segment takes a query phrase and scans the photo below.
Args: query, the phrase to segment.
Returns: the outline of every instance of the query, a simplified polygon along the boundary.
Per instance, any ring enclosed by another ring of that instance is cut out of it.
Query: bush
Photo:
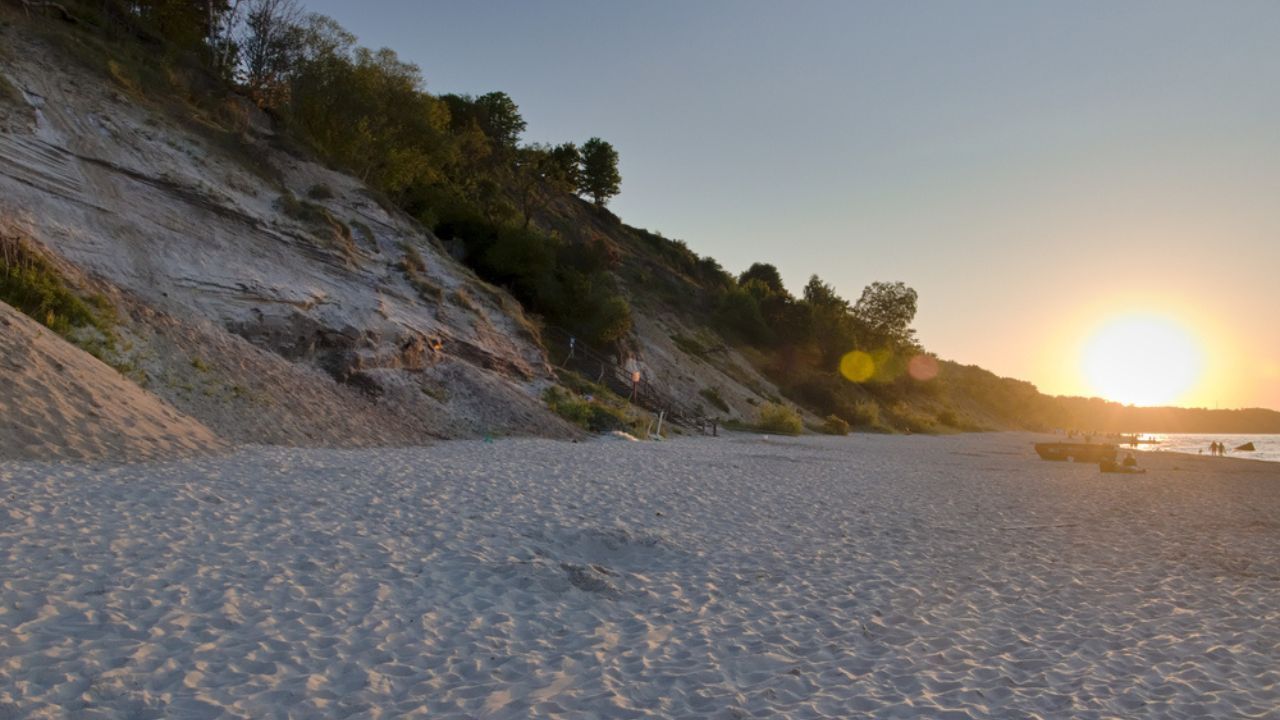
[[[103,351],[112,347],[114,342],[112,327],[114,312],[107,300],[100,296],[91,296],[87,302],[74,292],[53,263],[41,252],[22,237],[0,235],[0,299],[101,359]],[[92,329],[97,337],[91,339],[76,331],[85,328]]]
[[[622,409],[612,407],[595,399],[590,400],[558,387],[550,387],[543,396],[551,410],[564,419],[590,432],[607,432],[620,429],[635,429],[636,424]]]
[[[759,409],[758,430],[798,436],[803,430],[803,424],[799,415],[793,410],[781,404],[775,403],[767,403]]]
[[[959,429],[962,425],[954,411],[950,409],[946,409],[936,413],[936,419],[939,424]]]
[[[721,395],[718,388],[710,388],[704,388],[699,391],[699,395],[714,407],[722,412],[729,412],[729,407]]]
[[[332,189],[329,185],[323,183],[319,183],[309,187],[307,194],[309,198],[316,200],[322,200],[334,198],[334,193]]]
[[[843,419],[833,414],[828,416],[821,427],[821,432],[831,435],[838,435],[843,436],[848,434],[850,430],[850,424]]]
[[[911,433],[930,433],[936,431],[936,427],[932,418],[917,413],[905,406],[899,405],[891,409],[891,419],[896,427]]]
[[[695,339],[679,334],[672,334],[671,338],[674,344],[681,350],[687,354],[695,356],[700,356],[706,353],[706,348]]]
[[[876,427],[880,426],[880,414],[879,407],[876,403],[869,401],[858,402],[854,407],[854,424],[861,427]]]

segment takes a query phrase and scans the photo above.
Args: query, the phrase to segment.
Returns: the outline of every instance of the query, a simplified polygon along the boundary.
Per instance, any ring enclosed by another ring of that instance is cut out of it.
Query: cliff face
[[[10,25],[0,29],[5,58],[0,70],[0,168],[0,230],[26,237],[115,303],[123,341],[117,344],[117,363],[135,369],[134,379],[231,439],[265,442],[411,443],[428,437],[504,433],[568,434],[569,428],[546,412],[539,396],[553,378],[535,331],[515,300],[479,280],[445,253],[436,238],[402,215],[384,208],[360,182],[282,149],[269,121],[247,105],[232,108],[240,126],[227,128],[190,107],[159,107]],[[243,438],[261,408],[235,395],[272,374],[297,380],[337,415],[372,413],[384,422],[306,426],[307,405],[286,390],[259,388],[273,404],[299,403],[294,431],[265,429]],[[210,375],[218,375],[217,392],[189,398]],[[219,411],[202,408],[222,393],[230,396]]]

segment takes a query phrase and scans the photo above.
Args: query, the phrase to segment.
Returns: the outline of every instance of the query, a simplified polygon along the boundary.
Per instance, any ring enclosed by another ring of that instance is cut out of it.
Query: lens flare
[[[1174,403],[1200,379],[1204,356],[1193,336],[1177,322],[1164,316],[1147,314],[1131,314],[1112,319],[1098,329],[1085,344],[1081,366],[1085,377],[1095,392],[1107,399],[1134,405],[1156,405]]]
[[[923,382],[930,380],[937,376],[939,369],[938,364],[936,359],[928,355],[921,354],[912,357],[908,364],[908,373],[913,379]]]
[[[866,352],[855,350],[844,355],[840,362],[840,372],[847,380],[860,383],[870,379],[876,370],[876,364],[873,358]]]

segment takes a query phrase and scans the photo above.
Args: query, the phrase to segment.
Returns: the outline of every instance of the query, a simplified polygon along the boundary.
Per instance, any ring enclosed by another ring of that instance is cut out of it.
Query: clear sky
[[[682,239],[736,273],[756,260],[775,263],[794,292],[816,271],[852,300],[873,280],[903,280],[920,293],[919,338],[938,355],[1031,381],[1048,393],[1097,394],[1082,370],[1087,337],[1118,313],[1152,312],[1185,329],[1203,352],[1196,381],[1174,400],[1187,406],[1280,406],[1280,2],[801,2],[699,1],[463,2],[304,0],[309,9],[331,15],[371,47],[389,46],[421,67],[430,91],[478,94],[499,89],[514,97],[528,123],[525,141],[558,142],[600,136],[614,144],[621,156],[622,192],[610,205],[626,222]]]

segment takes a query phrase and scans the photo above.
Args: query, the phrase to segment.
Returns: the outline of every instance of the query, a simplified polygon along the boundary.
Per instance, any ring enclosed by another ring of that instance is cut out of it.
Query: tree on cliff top
[[[914,330],[909,327],[917,311],[917,292],[901,282],[875,282],[866,287],[853,309],[853,314],[871,336],[868,340],[872,347],[886,344],[901,347],[909,347],[915,345]]]
[[[595,204],[602,207],[614,196],[620,192],[621,175],[618,169],[618,154],[611,144],[597,137],[593,137],[581,146],[582,167],[580,179],[579,192],[590,196]]]

